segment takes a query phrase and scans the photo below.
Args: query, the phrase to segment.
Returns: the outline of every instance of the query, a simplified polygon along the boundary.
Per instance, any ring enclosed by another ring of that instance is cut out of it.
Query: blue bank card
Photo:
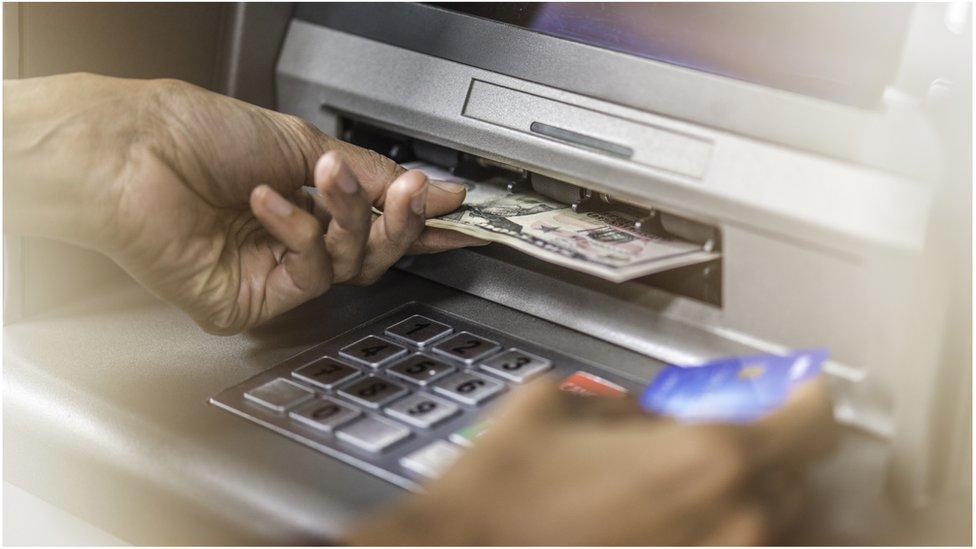
[[[828,353],[825,349],[799,350],[784,356],[768,354],[724,358],[696,366],[680,366],[670,365],[663,369],[644,391],[640,400],[645,410],[687,421],[747,422],[755,420],[785,403],[794,387],[817,376]]]

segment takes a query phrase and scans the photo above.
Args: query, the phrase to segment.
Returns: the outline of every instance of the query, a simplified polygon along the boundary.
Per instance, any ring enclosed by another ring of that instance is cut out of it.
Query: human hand
[[[807,466],[830,449],[836,433],[831,408],[821,381],[801,385],[783,408],[750,425],[684,424],[641,412],[633,400],[575,396],[540,382],[524,388],[499,410],[500,417],[485,436],[422,495],[415,496],[354,528],[348,542],[365,545],[744,545],[773,542],[797,518],[803,502],[802,480]]]
[[[405,253],[428,253],[485,242],[455,232],[424,227],[424,217],[442,215],[459,207],[465,195],[462,185],[430,181],[419,171],[407,172],[391,160],[373,152],[328,137],[301,119],[260,108],[176,80],[128,80],[78,74],[5,83],[5,120],[13,138],[3,152],[15,182],[26,181],[47,190],[37,209],[50,208],[66,199],[75,203],[40,223],[41,215],[21,215],[21,225],[34,223],[38,233],[74,241],[106,253],[150,290],[187,311],[203,328],[215,333],[234,333],[263,322],[325,292],[334,283],[370,284]],[[318,196],[304,192],[302,185],[315,186]],[[371,205],[385,212],[374,217]]]

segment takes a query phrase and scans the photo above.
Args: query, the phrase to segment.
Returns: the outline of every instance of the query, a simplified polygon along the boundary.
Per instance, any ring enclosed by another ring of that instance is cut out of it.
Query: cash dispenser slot
[[[628,213],[636,218],[634,229],[649,234],[691,242],[700,245],[704,251],[720,253],[722,248],[721,233],[718,227],[667,211],[619,200],[608,194],[562,181],[521,168],[394,132],[353,118],[342,118],[340,134],[345,141],[371,149],[400,163],[422,161],[439,166],[462,178],[478,181],[499,178],[509,181],[508,188],[510,192],[534,192],[572,206],[577,212],[614,210]],[[493,250],[484,252],[508,262],[515,262],[539,272],[572,280],[607,293],[620,294],[622,285],[626,287],[625,292],[641,286],[652,287],[720,307],[722,303],[722,266],[721,255],[712,260],[659,272],[617,284],[544,262],[513,250]]]

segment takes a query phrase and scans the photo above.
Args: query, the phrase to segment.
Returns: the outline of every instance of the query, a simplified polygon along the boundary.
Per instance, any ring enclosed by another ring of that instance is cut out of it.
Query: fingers
[[[388,189],[398,177],[407,171],[391,159],[373,151],[338,140],[332,140],[329,144],[330,149],[338,152],[350,171],[361,184],[371,204],[385,210],[385,200]]]
[[[755,472],[778,466],[804,465],[822,456],[832,448],[838,433],[824,379],[820,378],[803,384],[795,389],[783,407],[750,425],[740,426],[741,442],[749,450],[751,467]]]
[[[437,180],[431,180],[426,209],[428,217],[435,217],[449,213],[460,207],[464,200],[467,190],[465,186],[461,184]]]
[[[804,508],[806,497],[806,487],[804,483],[804,476],[799,470],[776,470],[768,473],[754,483],[753,490],[756,499],[762,507],[766,517],[766,521],[769,537],[778,539],[787,534],[800,517]]]
[[[361,273],[350,281],[359,284],[370,284],[374,282],[408,250],[411,245],[419,236],[424,227],[427,195],[429,186],[425,174],[417,170],[411,170],[398,177],[389,187],[386,194],[384,212],[372,225],[369,236]]]
[[[703,538],[695,541],[695,545],[720,546],[750,546],[762,544],[766,541],[767,533],[767,525],[761,507],[754,504],[744,503],[737,506],[723,517],[715,528]]]
[[[332,273],[322,236],[323,232],[322,226],[311,214],[297,207],[265,184],[252,190],[250,201],[251,208],[255,216],[275,239],[283,244],[287,250],[279,260],[279,264],[269,272],[265,286],[264,301],[261,308],[262,319],[270,318],[321,294],[327,290],[332,280]]]
[[[336,140],[332,145],[334,150],[338,152],[347,164],[351,172],[362,185],[371,204],[386,212],[389,191],[394,181],[407,171],[392,160],[373,151]],[[466,187],[460,184],[443,181],[431,181],[427,196],[426,213],[429,217],[443,215],[457,209],[462,203],[466,194]]]
[[[491,243],[490,242],[452,230],[428,227],[423,230],[420,236],[411,246],[408,251],[409,254],[423,254],[436,253],[459,248],[474,246],[483,246]]]
[[[371,207],[364,191],[351,172],[344,164],[336,152],[329,152],[322,156],[316,165],[314,176],[320,199],[324,202],[331,216],[326,237],[326,247],[331,258],[335,282],[340,283],[358,276],[361,270],[364,258],[372,220]]]

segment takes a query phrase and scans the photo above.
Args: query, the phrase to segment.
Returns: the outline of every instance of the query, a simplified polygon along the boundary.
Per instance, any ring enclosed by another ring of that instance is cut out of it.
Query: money
[[[540,259],[616,282],[620,282],[646,275],[715,258],[718,254],[703,251],[699,244],[645,234],[634,229],[635,216],[623,212],[607,211],[576,213],[570,206],[534,193],[509,193],[503,180],[479,182],[459,178],[438,167],[421,162],[404,163],[405,168],[423,170],[429,178],[463,184],[468,190],[462,207],[452,213],[427,220],[427,226],[452,230],[509,246]]]

